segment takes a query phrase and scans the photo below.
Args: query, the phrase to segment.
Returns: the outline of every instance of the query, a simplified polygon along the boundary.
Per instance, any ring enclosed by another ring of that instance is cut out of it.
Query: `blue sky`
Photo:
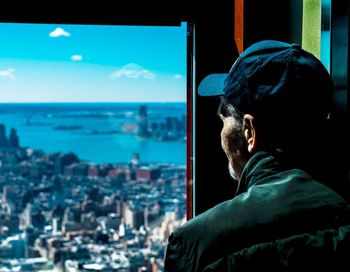
[[[0,103],[12,102],[186,102],[186,23],[179,26],[113,26],[26,24],[0,23]]]

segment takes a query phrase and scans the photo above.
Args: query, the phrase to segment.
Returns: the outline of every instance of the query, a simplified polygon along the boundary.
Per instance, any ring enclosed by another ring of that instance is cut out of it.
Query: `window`
[[[121,271],[155,271],[162,269],[164,252],[168,235],[186,219],[187,81],[187,22],[174,26],[93,25],[65,24],[0,23],[1,42],[0,49],[0,271],[7,271],[108,271],[114,269]]]

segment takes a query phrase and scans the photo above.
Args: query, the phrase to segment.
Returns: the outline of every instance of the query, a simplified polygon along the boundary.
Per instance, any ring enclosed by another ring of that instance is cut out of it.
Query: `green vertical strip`
[[[305,50],[309,51],[315,55],[316,57],[320,58],[321,31],[321,0],[303,0],[303,10],[302,33],[302,46]]]

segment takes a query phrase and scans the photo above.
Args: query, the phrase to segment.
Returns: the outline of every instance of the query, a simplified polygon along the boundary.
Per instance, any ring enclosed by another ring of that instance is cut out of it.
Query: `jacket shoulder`
[[[191,262],[186,251],[185,250],[184,245],[182,242],[181,236],[176,235],[176,233],[173,233],[169,236],[168,240],[168,244],[166,250],[166,257],[164,263],[165,268],[164,270],[165,272],[184,271],[192,271],[188,269]]]
[[[350,224],[336,229],[329,229],[318,231],[315,233],[308,233],[300,234],[270,242],[257,244],[243,249],[223,257],[208,265],[203,272],[226,271],[250,271],[267,269],[270,271],[334,271],[349,271],[348,254],[350,250]]]

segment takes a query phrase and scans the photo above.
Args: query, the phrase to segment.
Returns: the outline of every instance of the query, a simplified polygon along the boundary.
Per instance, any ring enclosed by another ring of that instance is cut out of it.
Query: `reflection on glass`
[[[169,234],[185,220],[186,124],[186,24],[174,27],[20,24],[0,23],[1,42],[0,47],[0,271],[162,271],[164,251]]]
[[[330,0],[322,0],[322,4],[321,23],[321,38],[320,59],[322,63],[323,63],[329,72],[330,72],[330,54],[331,42],[330,38],[331,18],[331,5]]]

